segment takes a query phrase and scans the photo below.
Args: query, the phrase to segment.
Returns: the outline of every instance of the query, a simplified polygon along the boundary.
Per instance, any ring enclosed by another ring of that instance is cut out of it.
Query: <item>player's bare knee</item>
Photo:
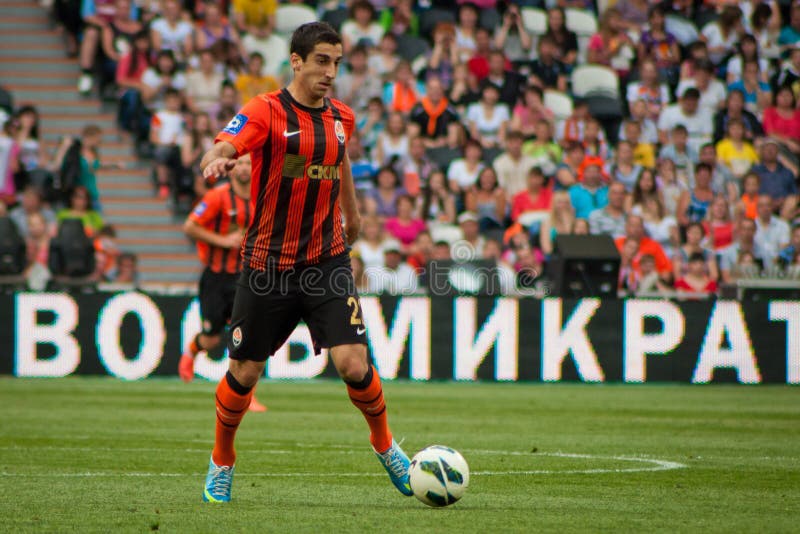
[[[369,369],[369,365],[367,361],[366,347],[363,345],[346,345],[337,347],[331,348],[331,356],[338,373],[342,379],[348,382],[361,382]]]
[[[230,360],[229,365],[229,370],[236,380],[244,387],[254,387],[257,383],[259,379],[263,374],[266,362],[259,362],[248,360]]]

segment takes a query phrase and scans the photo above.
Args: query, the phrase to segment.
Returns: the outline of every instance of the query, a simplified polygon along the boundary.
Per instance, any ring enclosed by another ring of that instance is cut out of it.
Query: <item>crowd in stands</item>
[[[541,286],[559,234],[610,234],[621,254],[620,289],[632,293],[684,291],[709,294],[743,276],[800,276],[798,177],[800,149],[800,4],[773,1],[681,0],[659,3],[646,0],[523,0],[519,2],[423,0],[356,0],[317,4],[288,2],[341,30],[345,59],[330,95],[353,107],[359,125],[348,146],[364,221],[362,238],[353,247],[353,265],[360,291],[416,291],[429,260],[490,260],[495,262],[505,291]],[[81,0],[81,20],[76,22],[63,6],[78,0],[56,0],[54,13],[70,38],[83,71],[78,89],[113,94],[119,100],[119,126],[132,133],[140,157],[152,158],[157,197],[197,198],[208,186],[200,176],[198,160],[242,104],[255,95],[282,87],[292,78],[288,65],[288,28],[279,28],[280,10],[290,6],[271,0]],[[21,165],[44,164],[45,155],[33,147],[31,127],[8,127],[33,120],[19,109],[0,138],[0,170],[10,177]],[[86,182],[85,200],[70,199],[73,213],[96,203],[96,189]],[[92,170],[91,142],[85,139],[82,155]],[[610,72],[614,87],[591,85]],[[81,214],[86,225],[101,230],[103,224]],[[0,191],[13,204],[6,179]],[[587,16],[596,30],[586,33]]]

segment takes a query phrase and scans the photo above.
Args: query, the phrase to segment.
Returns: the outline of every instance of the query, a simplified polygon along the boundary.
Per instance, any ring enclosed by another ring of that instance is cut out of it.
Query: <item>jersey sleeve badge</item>
[[[232,135],[236,135],[239,134],[247,122],[249,120],[247,116],[240,113],[235,116],[227,125],[222,131],[225,133]]]

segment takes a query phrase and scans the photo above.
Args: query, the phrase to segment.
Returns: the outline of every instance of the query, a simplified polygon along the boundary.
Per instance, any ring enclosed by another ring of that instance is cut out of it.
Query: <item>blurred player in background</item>
[[[206,266],[200,279],[198,292],[202,322],[202,329],[188,345],[179,362],[178,371],[182,380],[189,382],[194,378],[194,360],[198,352],[212,350],[220,345],[223,331],[231,316],[238,275],[241,269],[241,259],[240,250],[243,233],[253,219],[250,202],[251,158],[247,153],[238,159],[233,169],[229,172],[230,180],[208,191],[184,223],[184,232],[197,242],[198,256]],[[266,407],[252,397],[248,409],[258,412],[266,411]]]
[[[237,286],[231,322],[229,371],[216,388],[216,436],[203,496],[207,502],[229,502],[235,461],[234,436],[252,397],[252,389],[265,370],[266,358],[274,354],[286,341],[301,319],[308,325],[316,352],[330,347],[330,358],[346,386],[351,402],[361,410],[369,426],[371,445],[396,488],[406,496],[413,494],[408,483],[409,459],[393,438],[389,428],[381,382],[377,371],[368,361],[363,316],[350,265],[349,246],[359,235],[360,221],[346,144],[355,129],[354,112],[340,101],[327,98],[343,56],[341,38],[328,24],[316,22],[299,26],[291,38],[290,61],[295,78],[285,89],[257,96],[244,106],[216,138],[216,144],[200,162],[206,178],[220,175],[235,167],[237,157],[251,153],[253,161],[252,203],[255,216],[245,235],[242,251],[243,268]]]

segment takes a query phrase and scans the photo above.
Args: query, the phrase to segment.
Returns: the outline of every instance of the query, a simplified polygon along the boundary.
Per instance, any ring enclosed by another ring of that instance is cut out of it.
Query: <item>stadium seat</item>
[[[554,90],[545,90],[543,102],[546,108],[551,110],[557,120],[563,120],[567,118],[571,115],[573,108],[573,102],[571,98],[564,93]]]
[[[431,237],[434,242],[445,241],[451,244],[463,239],[463,232],[459,226],[447,224],[438,224],[434,225],[431,225],[430,232],[431,230]]]
[[[665,26],[667,31],[673,34],[681,46],[687,46],[699,39],[699,33],[697,28],[693,22],[679,15],[669,14],[665,18]]]
[[[279,6],[276,13],[276,26],[275,31],[280,34],[285,35],[290,35],[299,26],[305,23],[312,22],[318,20],[317,16],[314,10],[304,5],[296,4],[285,4]]]
[[[536,8],[526,8],[521,9],[521,13],[523,25],[526,30],[535,36],[539,36],[544,35],[547,31],[547,15],[544,10]]]
[[[590,94],[600,94],[612,97],[619,98],[619,80],[617,75],[613,70],[608,67],[600,65],[581,65],[574,69],[571,76],[571,82],[573,95],[577,97],[584,97]]]
[[[456,20],[455,15],[451,10],[435,8],[431,8],[420,13],[419,18],[419,28],[420,36],[427,38],[432,38],[432,31],[439,22],[450,22],[455,23]]]
[[[612,146],[616,145],[618,139],[619,127],[624,116],[623,102],[619,97],[601,93],[591,92],[584,97],[588,105],[590,115],[600,122],[608,141]]]
[[[426,54],[430,48],[427,42],[424,38],[407,35],[398,35],[397,40],[398,48],[397,52],[402,59],[412,62],[417,58]]]
[[[334,9],[325,11],[322,16],[322,21],[328,23],[338,31],[340,31],[341,27],[345,20],[347,20],[349,16],[349,9],[344,7]]]
[[[598,24],[597,19],[591,11],[587,11],[572,8],[565,10],[565,23],[566,27],[577,35],[578,41],[578,63],[585,63],[587,55],[589,39],[598,31]]]
[[[497,10],[493,8],[488,8],[480,10],[479,21],[479,26],[488,30],[493,33],[495,29],[502,25],[501,17]]]

